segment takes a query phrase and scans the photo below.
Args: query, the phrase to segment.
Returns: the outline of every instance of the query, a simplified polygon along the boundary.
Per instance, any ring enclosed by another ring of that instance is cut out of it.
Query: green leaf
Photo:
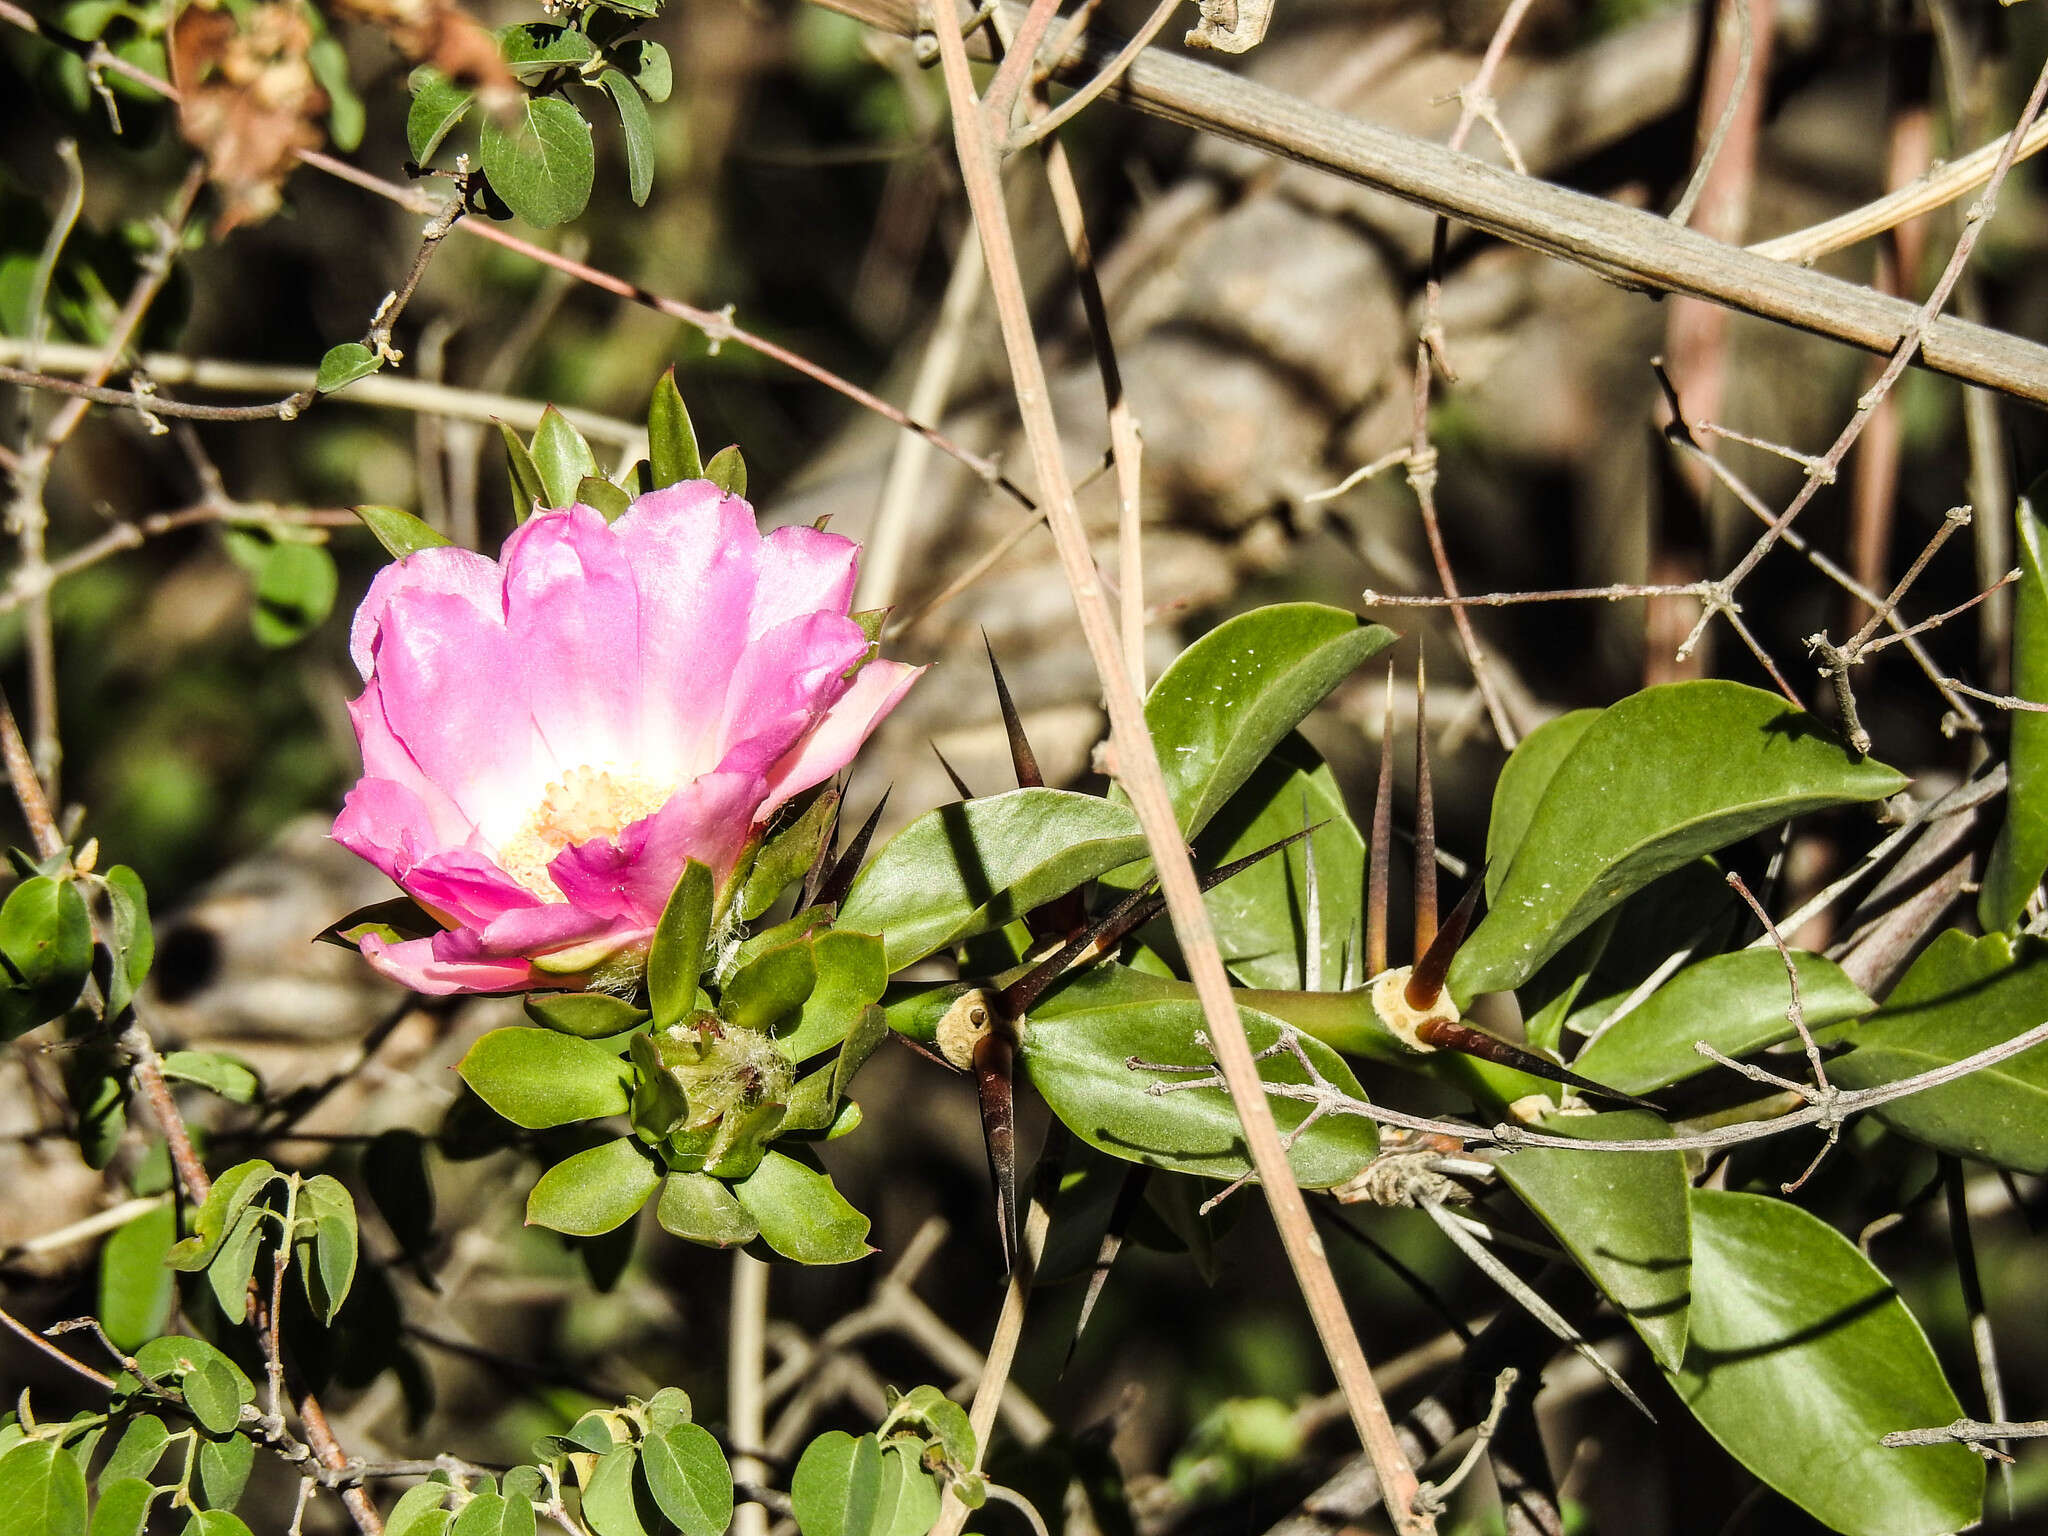
[[[177,1236],[177,1214],[168,1200],[125,1223],[111,1235],[100,1253],[98,1314],[102,1327],[120,1348],[131,1351],[163,1331],[175,1296],[175,1274],[164,1261]]]
[[[529,1193],[526,1222],[575,1236],[594,1236],[614,1230],[633,1217],[660,1183],[661,1171],[632,1137],[623,1137],[577,1153],[546,1172]]]
[[[648,1020],[649,1013],[624,999],[604,993],[580,992],[576,993],[527,993],[524,999],[524,1010],[535,1023],[562,1033],[586,1039],[605,1039],[621,1034]]]
[[[200,1425],[216,1436],[230,1433],[239,1422],[240,1408],[254,1402],[255,1387],[246,1374],[222,1352],[203,1340],[182,1336],[168,1336],[149,1341],[134,1356],[139,1373],[149,1380],[177,1386],[183,1392],[186,1404]]]
[[[1888,1449],[1879,1440],[1889,1431],[1947,1424],[1963,1414],[1918,1324],[1880,1273],[1842,1235],[1785,1201],[1749,1194],[1696,1190],[1692,1196],[1694,1269],[1689,1343],[1684,1368],[1670,1374],[1673,1385],[1706,1430],[1752,1473],[1831,1528],[1857,1536],[1927,1536],[1959,1530],[1980,1518],[1985,1478],[1984,1462],[1960,1444]]]
[[[771,1148],[751,1175],[733,1187],[739,1202],[760,1227],[763,1240],[774,1252],[802,1264],[835,1264],[859,1259],[872,1251],[866,1241],[870,1220],[850,1205],[823,1172]]]
[[[1363,661],[1395,640],[1395,633],[1344,610],[1311,603],[1289,603],[1254,609],[1215,628],[1182,653],[1152,687],[1144,712],[1184,836],[1195,837],[1292,729]]]
[[[386,1536],[445,1536],[451,1517],[443,1504],[450,1490],[446,1483],[427,1481],[418,1484],[402,1493],[386,1520]]]
[[[1650,688],[1602,711],[1551,776],[1486,917],[1458,953],[1449,980],[1458,999],[1515,987],[1592,922],[1631,893],[1697,857],[1805,812],[1887,797],[1907,782],[1899,773],[1874,761],[1856,759],[1812,719],[1777,696],[1730,682],[1707,680]]]
[[[655,135],[646,100],[633,78],[615,70],[606,70],[599,81],[613,99],[619,115],[627,152],[630,194],[635,206],[644,206],[651,189],[655,154]]]
[[[35,875],[19,883],[0,906],[0,953],[10,985],[0,985],[0,1041],[12,1039],[66,1012],[77,999],[90,969],[92,950],[91,919],[76,886],[45,875]]]
[[[882,936],[890,973],[972,935],[996,929],[1096,876],[1147,856],[1147,844],[1128,808],[1094,796],[1043,788],[1029,788],[941,807],[917,818],[890,840],[855,880],[840,910],[839,926]]]
[[[515,522],[523,523],[537,507],[546,503],[547,495],[539,470],[528,447],[508,424],[499,420],[498,424],[506,451]]]
[[[1728,1056],[1739,1058],[1796,1037],[1788,1016],[1791,991],[1784,963],[1775,948],[1754,948],[1711,957],[1683,968],[1634,1010],[1606,1030],[1573,1061],[1574,1071],[1627,1093],[1643,1095],[1717,1067],[1694,1047],[1701,1040]],[[1820,956],[1794,950],[1804,1019],[1813,1031],[1864,1015],[1876,1006],[1837,965]]]
[[[791,1480],[791,1505],[801,1536],[886,1536],[887,1527],[878,1519],[884,1463],[880,1442],[874,1435],[853,1436],[842,1431],[830,1431],[814,1439],[801,1456]]]
[[[172,1267],[192,1273],[205,1268],[247,1207],[278,1175],[276,1169],[265,1160],[253,1159],[234,1166],[215,1179],[206,1200],[194,1219],[194,1234],[174,1246],[166,1260]]]
[[[223,1439],[205,1441],[198,1449],[197,1466],[202,1493],[207,1504],[215,1509],[231,1509],[240,1499],[253,1467],[255,1448],[253,1441],[241,1435],[231,1435]]]
[[[117,865],[105,872],[104,881],[112,913],[112,932],[103,936],[109,944],[113,963],[110,974],[106,1018],[117,1019],[128,1007],[136,990],[144,983],[153,962],[154,942],[146,890],[138,874],[126,865]]]
[[[1241,1122],[1224,1086],[1184,1087],[1155,1095],[1149,1088],[1154,1081],[1183,1082],[1203,1077],[1214,1061],[1197,1037],[1207,1028],[1199,1003],[1165,990],[1172,985],[1120,967],[1098,966],[1073,978],[1043,998],[1021,1030],[1021,1067],[1056,1116],[1089,1146],[1130,1161],[1221,1180],[1243,1177],[1249,1166]],[[1377,1152],[1373,1122],[1360,1117],[1332,1115],[1321,1118],[1295,1140],[1288,1159],[1303,1187],[1328,1188],[1356,1174]],[[1343,1059],[1316,1039],[1303,1037],[1301,1047],[1331,1085],[1359,1099],[1367,1097]],[[1299,1084],[1309,1081],[1295,1057],[1283,1049],[1258,1064],[1266,1082]],[[1253,1052],[1275,1045],[1283,1027],[1263,1013],[1239,1009]],[[1269,1103],[1283,1137],[1305,1122],[1311,1106],[1275,1097]],[[1131,1059],[1191,1071],[1134,1071]]]
[[[659,1433],[674,1425],[692,1422],[693,1412],[691,1401],[687,1393],[680,1388],[665,1387],[658,1390],[645,1404],[648,1429]]]
[[[166,1078],[192,1083],[237,1104],[254,1104],[262,1095],[262,1084],[256,1072],[239,1059],[224,1053],[189,1051],[173,1051],[162,1055],[162,1068]]]
[[[93,1169],[109,1167],[118,1152],[127,1126],[126,1107],[130,1092],[127,1069],[108,1038],[67,1038],[67,1051],[59,1058],[66,1095],[74,1110],[74,1134],[83,1161]],[[85,1015],[73,1014],[66,1034],[75,1035],[84,1023]]]
[[[648,1435],[641,1445],[641,1464],[647,1485],[663,1515],[685,1536],[722,1536],[734,1518],[734,1492],[731,1470],[715,1438],[702,1427],[689,1423],[676,1423]]]
[[[183,1529],[182,1536],[253,1536],[248,1527],[238,1516],[226,1510],[197,1510]]]
[[[148,1480],[161,1460],[170,1438],[169,1432],[162,1420],[151,1414],[141,1414],[132,1419],[116,1444],[101,1472],[102,1487],[110,1480],[133,1479]]]
[[[1499,1161],[1501,1176],[1638,1331],[1661,1366],[1676,1368],[1685,1354],[1692,1260],[1688,1175],[1683,1155],[1677,1151],[1619,1152],[1526,1147]],[[1542,1129],[1564,1136],[1620,1140],[1670,1136],[1670,1128],[1651,1113],[1631,1110],[1586,1116],[1551,1116]]]
[[[383,361],[362,342],[350,341],[333,346],[323,356],[316,372],[315,388],[320,395],[333,393],[356,381],[379,371]]]
[[[650,945],[648,968],[648,990],[655,1028],[662,1030],[680,1021],[694,1006],[714,913],[715,887],[710,869],[690,858],[666,904]]]
[[[331,1325],[350,1291],[357,1263],[359,1241],[358,1220],[352,1198],[339,1180],[321,1173],[306,1180],[299,1192],[296,1210],[298,1245],[296,1260],[309,1303],[322,1322]]]
[[[529,97],[520,105],[519,120],[509,132],[488,115],[483,121],[479,159],[494,191],[514,213],[538,228],[549,228],[578,216],[587,205],[594,178],[594,154],[590,127],[571,104],[555,97]]]
[[[566,508],[575,502],[578,487],[584,478],[598,475],[597,461],[587,441],[556,407],[549,405],[544,410],[531,444],[532,458],[542,486],[544,505],[551,509]]]
[[[629,509],[630,501],[626,491],[601,476],[588,475],[579,480],[573,499],[600,512],[609,523],[615,521]]]
[[[720,999],[720,1014],[739,1027],[769,1032],[776,1023],[799,1010],[817,982],[817,966],[811,939],[805,938],[768,948],[748,958],[727,982]]]
[[[630,1106],[631,1073],[614,1052],[594,1043],[553,1031],[511,1026],[491,1031],[475,1042],[456,1070],[476,1094],[507,1120],[526,1129],[543,1129],[625,1113]]]
[[[158,1491],[149,1483],[139,1478],[110,1478],[103,1472],[98,1483],[98,1499],[90,1520],[89,1536],[144,1536],[152,1503]]]
[[[1980,924],[1987,932],[2014,927],[2024,914],[2026,902],[2048,871],[2048,715],[2036,710],[2011,710],[2008,753],[2009,777],[2004,821],[1985,870],[1977,907]],[[2014,601],[2011,644],[2012,693],[2020,699],[2048,704],[2048,528],[2034,511],[2048,485],[2038,480],[2014,510],[2021,575]]]
[[[673,68],[668,50],[660,43],[633,37],[619,45],[611,54],[615,64],[629,76],[649,101],[658,104],[666,102],[671,94],[673,83]],[[692,474],[681,478],[698,478]]]
[[[346,51],[332,35],[315,39],[307,53],[307,62],[316,80],[329,97],[328,132],[336,147],[345,153],[351,153],[360,146],[366,122],[364,103],[351,86]]]
[[[801,812],[776,829],[763,843],[746,875],[736,906],[742,919],[751,922],[768,911],[785,889],[807,874],[824,853],[835,826],[841,799],[837,791],[822,785],[806,797]]]
[[[537,1520],[532,1504],[523,1498],[509,1499],[496,1492],[479,1492],[461,1508],[449,1529],[450,1536],[536,1536]]]
[[[86,1530],[87,1496],[84,1472],[70,1452],[47,1440],[27,1440],[0,1457],[0,1509],[5,1511],[9,1529],[36,1536],[83,1536]]]
[[[760,1235],[760,1228],[723,1181],[703,1173],[671,1173],[665,1181],[656,1214],[659,1224],[670,1233],[693,1243],[718,1248],[736,1247],[752,1241]]]
[[[729,445],[714,454],[704,467],[704,476],[729,496],[745,497],[748,481],[746,465],[737,445]]]
[[[598,1536],[647,1536],[648,1521],[643,1519],[636,1477],[640,1451],[633,1445],[620,1445],[601,1455],[584,1484],[581,1511],[585,1523]],[[652,1522],[656,1530],[661,1529],[659,1519]]]
[[[533,83],[561,69],[574,69],[596,58],[596,49],[589,37],[581,30],[549,23],[524,23],[507,27],[499,33],[500,52],[514,75],[524,83]]]
[[[275,648],[295,644],[325,620],[332,609],[338,588],[338,575],[331,555],[320,545],[290,541],[272,544],[254,581],[254,607],[251,614],[252,630],[260,644]]]
[[[2011,1038],[2048,1019],[2048,944],[2026,937],[2015,943],[2000,933],[1977,939],[1950,929],[1934,941],[1897,984],[1881,1010],[1846,1033],[1853,1050],[1829,1063],[1830,1080],[1850,1089],[1871,1087],[1945,1066]],[[1949,1083],[1882,1104],[1871,1112],[1892,1130],[1946,1152],[2021,1172],[2048,1174],[2048,1042]]]
[[[353,511],[394,559],[401,560],[423,549],[446,546],[452,542],[447,536],[412,514],[394,507],[371,504],[354,507]]]
[[[1513,750],[1495,785],[1486,844],[1486,897],[1490,904],[1510,866],[1551,778],[1601,712],[1596,709],[1582,709],[1565,713],[1537,727]]]
[[[416,71],[412,79],[414,95],[407,115],[406,134],[409,153],[416,164],[426,166],[450,131],[461,122],[475,102],[475,92],[458,86],[438,71],[428,67]]]
[[[703,477],[703,468],[692,422],[675,381],[672,365],[658,381],[649,404],[648,420],[650,464],[653,482],[656,489]]]
[[[230,1322],[240,1325],[246,1320],[249,1306],[249,1289],[261,1242],[266,1230],[266,1217],[263,1209],[252,1207],[244,1210],[220,1246],[207,1268],[207,1280],[223,1313]]]
[[[1310,838],[1271,855],[1208,892],[1205,900],[1224,959],[1238,979],[1249,986],[1299,990],[1305,987],[1308,847],[1313,846],[1320,922],[1320,974],[1325,988],[1339,985],[1364,879],[1365,842],[1348,813],[1333,774],[1313,748],[1297,734],[1287,736],[1205,830],[1199,849],[1202,865],[1213,868],[1254,853],[1307,826],[1323,823]]]
[[[922,1427],[939,1446],[946,1460],[961,1469],[971,1468],[975,1460],[976,1440],[968,1411],[935,1386],[922,1385],[913,1389],[890,1407],[888,1419],[892,1424],[910,1424]]]

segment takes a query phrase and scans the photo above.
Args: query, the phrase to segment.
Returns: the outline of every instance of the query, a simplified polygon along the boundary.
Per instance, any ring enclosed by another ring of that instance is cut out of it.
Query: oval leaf
[[[870,1220],[849,1204],[823,1172],[771,1148],[751,1175],[733,1187],[737,1199],[760,1228],[763,1241],[778,1255],[806,1264],[835,1264],[860,1259],[871,1251],[866,1241]]]
[[[419,518],[398,508],[378,505],[361,505],[353,509],[355,514],[375,536],[394,559],[402,559],[422,549],[449,545],[452,540]]]
[[[673,1424],[647,1436],[641,1447],[641,1463],[647,1485],[663,1515],[685,1536],[720,1536],[731,1523],[734,1510],[734,1488],[729,1464],[713,1436],[700,1426],[686,1422]]]
[[[738,1246],[752,1241],[761,1234],[758,1223],[748,1214],[725,1182],[704,1173],[671,1173],[665,1181],[657,1210],[657,1221],[667,1231],[692,1243],[721,1248]]]
[[[164,1330],[174,1297],[175,1272],[164,1261],[177,1236],[177,1215],[168,1200],[124,1224],[111,1235],[100,1255],[98,1315],[102,1326],[118,1346],[131,1351]]]
[[[638,1211],[660,1182],[660,1170],[634,1139],[627,1136],[575,1154],[546,1172],[529,1193],[526,1222],[575,1236],[596,1236],[621,1226]]]
[[[1491,902],[1513,860],[1543,794],[1555,772],[1601,713],[1597,708],[1571,711],[1546,722],[1525,737],[1510,755],[1497,780],[1491,806],[1486,846],[1486,897]]]
[[[712,921],[715,898],[714,881],[710,870],[698,861],[689,858],[656,927],[649,954],[648,977],[649,998],[656,1029],[664,1029],[680,1021],[694,1005]]]
[[[406,134],[409,152],[415,164],[426,165],[448,133],[461,121],[475,101],[475,92],[460,88],[438,71],[426,67],[414,75],[414,96],[407,115]]]
[[[635,206],[644,206],[651,189],[654,165],[655,136],[646,98],[632,79],[617,70],[606,70],[599,81],[612,98],[619,116],[627,153],[630,194]]]
[[[318,393],[325,394],[337,391],[349,384],[378,371],[382,363],[367,345],[352,341],[336,345],[324,354],[316,372],[315,388]]]
[[[538,228],[549,228],[581,214],[588,202],[594,179],[594,154],[590,126],[569,102],[553,97],[527,97],[516,109],[510,129],[486,115],[480,138],[480,160],[494,191],[514,213]]]
[[[511,1026],[491,1031],[479,1039],[456,1067],[466,1083],[501,1116],[526,1129],[544,1129],[628,1112],[631,1095],[631,1069],[610,1050],[580,1038],[548,1030]]]
[[[87,1497],[83,1471],[71,1453],[49,1440],[28,1440],[17,1445],[0,1458],[0,1510],[4,1510],[11,1529],[40,1536],[85,1536]]]

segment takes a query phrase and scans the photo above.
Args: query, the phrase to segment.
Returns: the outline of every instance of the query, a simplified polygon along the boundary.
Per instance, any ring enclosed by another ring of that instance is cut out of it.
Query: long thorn
[[[1426,1020],[1416,1026],[1417,1036],[1430,1045],[1497,1064],[1574,1089],[1583,1094],[1662,1114],[1657,1104],[1595,1083],[1529,1050],[1461,1022]]]
[[[1128,1165],[1098,1249],[1062,1368],[1063,1375],[1086,1328],[1148,1186],[1151,1170],[1143,1165]]]
[[[928,743],[956,791],[964,801],[976,798],[971,789],[938,747],[935,741]]]
[[[1431,1007],[1441,994],[1451,963],[1467,932],[1483,886],[1483,878],[1476,878],[1470,885],[1446,921],[1417,961],[1404,990],[1405,999],[1412,1007],[1425,1010]]]
[[[1303,986],[1305,991],[1318,992],[1324,989],[1324,962],[1322,912],[1314,841],[1307,834],[1312,828],[1305,790],[1302,795],[1303,847]]]
[[[1416,776],[1416,797],[1414,867],[1414,951],[1418,968],[1437,936],[1437,901],[1436,832],[1431,771],[1428,752],[1426,667],[1418,650],[1416,680],[1415,766]]]
[[[818,905],[833,904],[843,899],[858,873],[875,830],[882,816],[891,791],[886,789],[866,820],[834,864],[831,872],[820,885],[816,899]]]
[[[1004,1021],[998,1020],[993,1028],[975,1044],[972,1059],[986,1147],[995,1194],[998,1229],[1007,1271],[1015,1266],[1018,1248],[1014,1086],[1015,1045]]]
[[[983,635],[1019,788],[1044,786],[1043,776],[1023,728],[1020,717],[985,630]]]
[[[831,822],[821,842],[818,855],[805,875],[795,907],[795,911],[803,911],[817,903],[819,891],[833,870],[835,862],[831,852],[837,845],[839,830],[845,809],[844,792],[845,780],[842,776],[834,791],[835,799],[831,812]]]
[[[1392,833],[1394,722],[1393,697],[1393,669],[1389,664],[1379,777],[1372,820],[1366,915],[1366,967],[1368,976],[1377,976],[1389,967],[1388,910],[1390,903],[1390,861]]]

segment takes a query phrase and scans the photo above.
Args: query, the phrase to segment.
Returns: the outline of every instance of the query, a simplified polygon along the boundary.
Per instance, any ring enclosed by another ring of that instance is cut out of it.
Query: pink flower
[[[333,828],[336,840],[387,873],[447,930],[403,943],[365,936],[361,950],[377,969],[422,993],[495,992],[565,984],[621,949],[647,942],[688,857],[708,865],[723,888],[751,837],[783,802],[839,772],[923,669],[866,657],[869,641],[848,616],[858,545],[807,526],[760,533],[750,504],[699,479],[641,496],[615,524],[583,504],[534,516],[509,538],[500,562],[454,546],[424,549],[381,571],[354,619],[350,649],[368,686],[351,707],[365,768]]]

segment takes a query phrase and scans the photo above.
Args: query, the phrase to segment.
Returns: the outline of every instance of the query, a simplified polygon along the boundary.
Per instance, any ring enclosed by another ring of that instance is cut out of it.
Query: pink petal
[[[456,926],[476,928],[492,923],[508,913],[543,906],[541,899],[518,883],[483,854],[453,848],[428,855],[394,878],[415,900]]]
[[[390,945],[375,935],[365,935],[360,946],[365,957],[377,971],[421,994],[436,995],[477,992],[503,992],[521,990],[534,985],[537,978],[531,966],[524,959],[481,959],[441,955],[441,948],[457,949],[442,943],[454,935],[444,934]]]
[[[569,902],[558,902],[507,911],[476,931],[477,950],[484,958],[542,954],[552,950],[585,944],[603,935],[614,926],[610,918]]]
[[[895,707],[926,668],[880,659],[869,662],[808,735],[767,771],[767,793],[756,816],[761,819],[794,796],[834,775],[849,763],[876,726]]]
[[[509,538],[503,553],[505,628],[525,675],[525,695],[537,728],[561,769],[592,763],[636,761],[641,755],[640,603],[627,552],[601,514],[581,504],[533,517]]]
[[[751,831],[764,783],[758,775],[720,772],[702,776],[679,789],[659,811],[624,828],[615,839],[594,840],[565,850],[548,867],[553,880],[573,905],[585,911],[650,927],[658,921],[688,858],[707,865],[723,884]]]
[[[425,807],[411,789],[390,779],[366,776],[351,789],[330,833],[333,839],[396,881],[417,860],[423,847],[432,847],[438,842]]]
[[[416,819],[409,821],[426,847],[466,843],[475,832],[474,822],[427,775],[393,731],[385,714],[382,683],[373,675],[361,696],[349,703],[349,713],[357,735],[366,777],[387,780],[409,791],[417,808]]]
[[[729,683],[720,740],[723,748],[719,769],[763,774],[807,733],[849,686],[845,675],[864,656],[869,643],[858,625],[836,613],[814,613],[788,621],[750,643]]]
[[[859,545],[847,538],[803,525],[773,530],[761,543],[757,564],[757,574],[749,633],[755,639],[799,616],[827,612],[843,615],[848,611],[855,584]]]
[[[450,545],[424,549],[380,569],[353,620],[350,639],[351,655],[362,677],[371,677],[377,643],[392,599],[402,593],[426,591],[460,596],[483,612],[494,614],[501,612],[501,582],[498,564],[476,552]]]

